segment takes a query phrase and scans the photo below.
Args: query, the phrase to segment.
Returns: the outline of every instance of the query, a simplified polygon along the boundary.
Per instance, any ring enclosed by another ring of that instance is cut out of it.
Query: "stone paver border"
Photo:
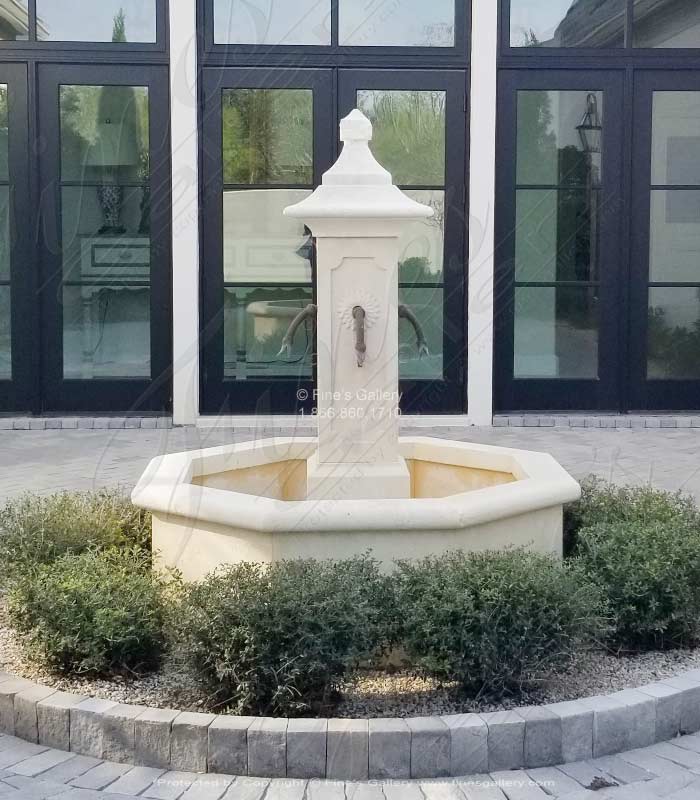
[[[700,668],[673,678],[609,695],[500,712],[406,719],[316,720],[232,717],[133,706],[61,692],[0,672],[0,732],[33,743],[83,756],[149,768],[196,773],[222,773],[259,778],[325,779],[346,781],[428,779],[547,767],[615,755],[700,731]]]

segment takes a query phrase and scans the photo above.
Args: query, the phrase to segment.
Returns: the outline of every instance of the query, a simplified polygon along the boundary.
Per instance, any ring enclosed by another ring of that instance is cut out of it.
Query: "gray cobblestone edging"
[[[523,769],[535,769],[607,756],[651,745],[700,730],[700,668],[674,678],[610,695],[502,712],[408,719],[334,720],[233,717],[145,708],[67,694],[0,672],[0,734],[13,735],[41,745],[81,755],[139,766],[185,772],[212,772],[251,777],[350,780],[427,779]]]
[[[497,428],[565,428],[628,429],[700,429],[700,415],[655,414],[645,415],[625,415],[557,414],[548,413],[544,414],[526,414],[496,415],[493,419],[493,426]],[[37,417],[0,415],[0,431],[91,430],[152,429],[168,429],[174,427],[171,417],[108,416],[104,417],[81,416],[77,417]],[[260,433],[263,429],[268,433],[286,431],[293,431],[291,427],[262,429],[260,424],[249,423],[235,426],[238,432]],[[457,429],[470,427],[465,419],[464,425],[451,421],[449,426]],[[417,428],[407,421],[406,427],[419,433],[425,433],[425,428]],[[309,424],[309,436],[315,427]],[[297,426],[294,430],[304,429]]]
[[[669,414],[631,415],[550,414],[496,415],[492,425],[497,428],[509,427],[514,428],[565,428],[626,429],[700,429],[700,415],[675,415]]]

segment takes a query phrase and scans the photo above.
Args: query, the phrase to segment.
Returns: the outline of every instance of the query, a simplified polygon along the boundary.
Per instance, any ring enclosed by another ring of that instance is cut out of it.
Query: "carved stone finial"
[[[340,139],[343,143],[354,142],[371,142],[373,135],[373,129],[370,121],[359,109],[355,109],[340,122]]]

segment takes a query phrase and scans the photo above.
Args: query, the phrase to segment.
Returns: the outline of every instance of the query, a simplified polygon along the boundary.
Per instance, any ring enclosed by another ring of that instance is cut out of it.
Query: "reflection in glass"
[[[118,86],[85,86],[65,85],[60,87],[61,145],[61,176],[63,180],[96,182],[114,184],[148,181],[149,175],[149,108],[148,89],[144,87]]]
[[[282,215],[286,207],[301,201],[310,194],[310,190],[268,190],[225,191],[223,198],[223,235],[224,279],[226,283],[250,283],[254,285],[294,283],[299,284],[311,283],[311,242],[308,231],[300,221]]]
[[[693,288],[658,287],[650,289],[649,297],[648,354],[647,375],[649,379],[700,379],[700,287]]]
[[[518,189],[516,197],[516,244],[515,267],[517,280],[530,282],[575,281],[598,281],[596,270],[597,259],[592,248],[597,248],[596,234],[597,222],[592,216],[597,213],[598,202],[591,203],[592,196],[584,189],[573,189],[566,188],[557,190],[540,190]]]
[[[560,286],[556,287],[518,287],[515,294],[515,327],[514,374],[516,378],[541,378],[593,379],[598,377],[598,307],[597,288]]]
[[[446,132],[445,115],[446,95],[444,91],[363,90],[357,93],[358,108],[364,112],[373,123],[373,137],[371,148],[378,161],[391,172],[395,183],[399,185],[445,185],[445,152]]]
[[[86,0],[37,0],[37,36],[39,40],[94,42],[135,43],[156,43],[156,0],[94,0],[86,5]]]
[[[29,28],[28,5],[27,0],[3,0],[0,3],[0,41],[26,41],[29,37]]]
[[[627,7],[626,0],[511,0],[510,43],[512,47],[571,47],[612,48],[623,47]]]
[[[5,285],[0,285],[0,380],[11,380],[12,376],[11,347],[11,310],[10,297],[11,291],[9,286]]]
[[[64,375],[66,379],[135,378],[149,378],[151,374],[150,329],[150,293],[148,287],[100,284],[63,285],[63,343]]]
[[[581,127],[589,108],[588,94],[595,96],[599,123],[604,124],[603,92],[577,91],[519,91],[517,103],[517,181],[519,185],[546,185],[553,186],[565,184],[585,186],[592,180],[597,183],[600,178],[600,153],[586,153]]]
[[[403,227],[399,242],[400,251],[399,262],[399,280],[402,285],[443,283],[445,216],[445,192],[436,190],[409,190],[405,193],[418,202],[432,207],[435,215],[430,219],[414,221]]]
[[[107,86],[62,86],[60,93],[61,153],[61,222],[62,236],[64,377],[76,379],[125,378],[149,378],[151,371],[150,344],[151,203],[149,177],[149,119],[148,90],[143,87]]]
[[[453,47],[455,43],[455,0],[391,0],[340,0],[339,10],[340,20],[339,41],[340,45],[361,46],[447,47]]]
[[[311,378],[313,369],[314,337],[313,325],[308,321],[297,333],[290,356],[279,356],[283,338],[295,316],[307,305],[312,302],[312,287],[278,286],[226,286],[224,296],[224,373],[226,377],[241,379],[260,377]]]
[[[655,190],[651,192],[650,255],[650,280],[654,282],[700,282],[700,190],[679,190]]]
[[[652,130],[652,184],[659,186],[686,185],[700,185],[700,92],[682,91],[658,91],[653,93]]]
[[[223,160],[224,182],[228,184],[296,184],[311,185],[313,181],[313,95],[311,90],[283,89],[228,89],[223,91]]]
[[[634,0],[634,25],[633,46],[643,48],[700,48],[700,4],[695,0]]]
[[[430,351],[429,356],[420,358],[414,329],[406,320],[399,320],[399,347],[400,375],[401,379],[438,380],[443,378],[444,287],[400,287],[400,302],[409,306],[416,315],[423,329]]]
[[[8,181],[9,146],[9,126],[8,103],[8,91],[6,85],[0,85],[0,181]]]
[[[9,186],[5,185],[0,185],[0,281],[9,281],[11,273],[10,262],[10,193]]]
[[[270,0],[214,0],[214,42],[220,44],[316,45],[331,45],[331,0],[298,0],[294,2]]]

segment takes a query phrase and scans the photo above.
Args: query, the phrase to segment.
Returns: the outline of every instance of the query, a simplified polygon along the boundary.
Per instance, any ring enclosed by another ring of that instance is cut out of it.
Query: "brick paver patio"
[[[150,459],[160,454],[251,439],[257,436],[287,435],[292,432],[219,429],[174,428],[155,430],[134,429],[99,430],[0,431],[0,500],[27,490],[48,492],[64,489],[85,489],[116,485],[133,486]],[[405,430],[406,434],[431,435],[551,452],[577,479],[593,473],[619,483],[636,484],[651,483],[659,487],[690,492],[700,501],[700,429],[493,428]]]
[[[7,736],[0,737],[0,799],[5,800],[119,800],[136,797],[158,800],[326,800],[546,800],[550,798],[569,800],[696,800],[700,797],[700,735],[692,735],[619,756],[602,758],[565,766],[425,782],[349,783],[319,781],[269,780],[173,772],[121,765],[47,749]]]

